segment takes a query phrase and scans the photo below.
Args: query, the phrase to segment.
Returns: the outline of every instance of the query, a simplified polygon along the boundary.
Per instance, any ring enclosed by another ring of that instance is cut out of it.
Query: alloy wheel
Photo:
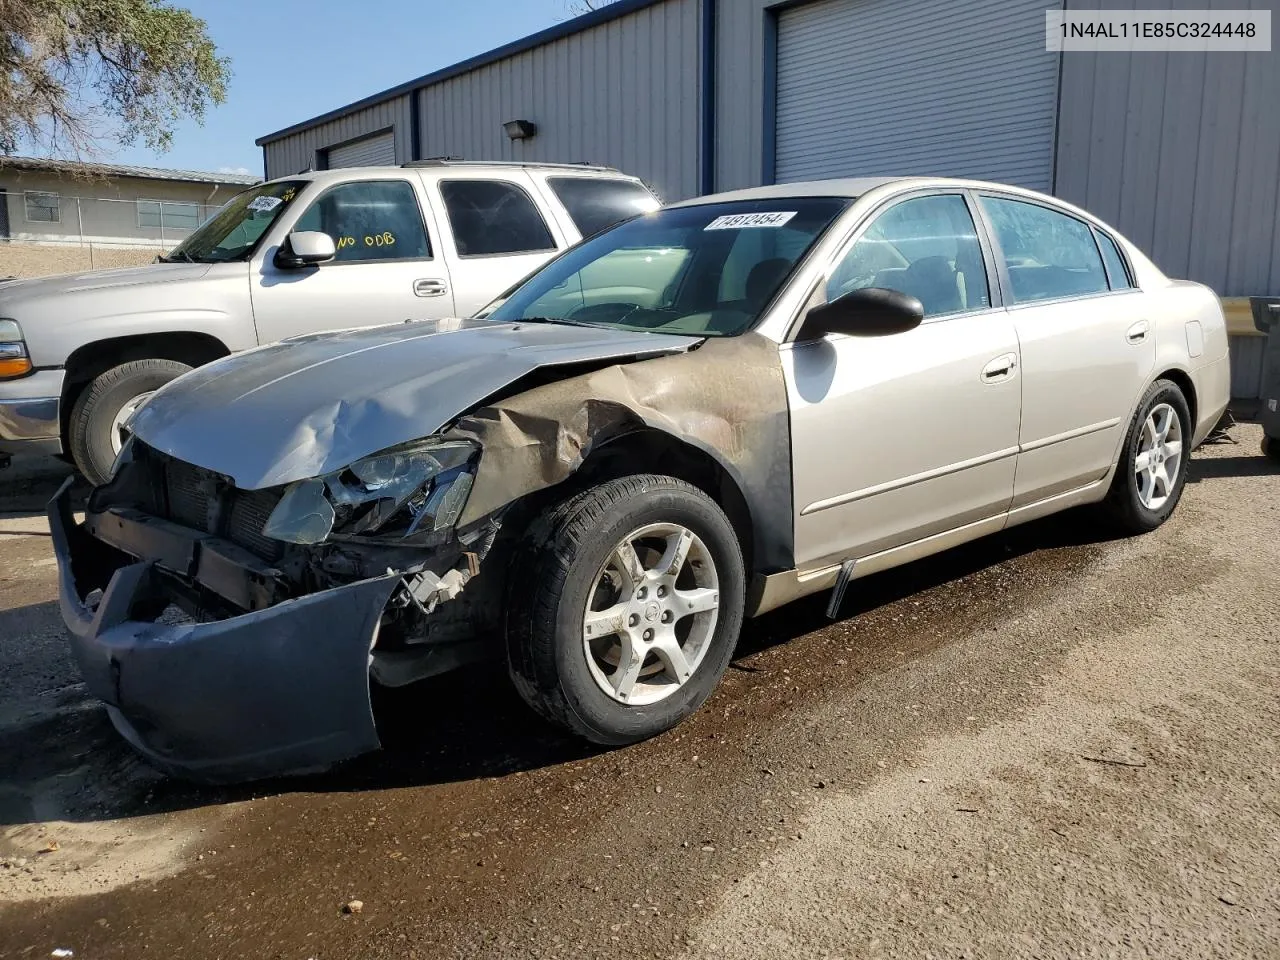
[[[594,578],[583,622],[583,648],[592,676],[603,693],[626,705],[648,705],[669,697],[693,677],[710,646],[718,618],[719,584],[714,558],[702,540],[688,528],[671,522],[644,525],[621,539]]]
[[[1159,510],[1167,502],[1175,487],[1183,464],[1184,452],[1182,423],[1172,405],[1163,402],[1151,410],[1139,435],[1137,454],[1134,459],[1138,496],[1143,506],[1149,510]]]

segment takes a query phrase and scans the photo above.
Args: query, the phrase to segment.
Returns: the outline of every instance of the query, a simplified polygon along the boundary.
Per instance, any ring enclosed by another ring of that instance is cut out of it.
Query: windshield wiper
[[[189,254],[184,251],[176,250],[171,253],[168,257],[161,255],[158,259],[162,262],[168,263],[179,262],[183,262],[194,263],[198,262]]]

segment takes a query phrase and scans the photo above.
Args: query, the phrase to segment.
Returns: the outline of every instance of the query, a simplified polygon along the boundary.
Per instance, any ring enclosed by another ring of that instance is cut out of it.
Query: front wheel
[[[1189,408],[1185,397],[1178,385],[1168,380],[1158,380],[1145,393],[1132,421],[1106,503],[1108,512],[1119,528],[1128,533],[1143,533],[1154,529],[1164,523],[1172,513],[1180,499],[1185,483],[1191,449],[1192,429]]]
[[[73,407],[68,426],[68,447],[77,467],[92,484],[101,485],[109,479],[110,469],[123,441],[123,427],[132,413],[158,389],[193,368],[177,361],[158,359],[144,359],[124,363],[107,370],[94,379],[79,395]]]
[[[670,729],[700,707],[728,667],[741,628],[745,598],[745,574],[739,542],[723,511],[701,490],[668,476],[629,476],[602,484],[548,510],[528,531],[512,569],[506,632],[511,677],[524,700],[545,718],[593,742],[606,745],[630,744]]]

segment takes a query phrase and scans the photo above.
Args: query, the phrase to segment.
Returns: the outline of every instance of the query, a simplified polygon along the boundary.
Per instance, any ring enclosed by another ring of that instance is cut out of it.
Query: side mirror
[[[328,234],[318,231],[297,231],[290,234],[275,256],[275,266],[284,269],[294,269],[316,265],[332,260],[336,255],[336,247],[333,239]]]
[[[881,336],[906,332],[918,326],[924,318],[924,307],[916,297],[891,289],[869,287],[852,291],[830,302],[811,309],[803,321],[797,340],[805,341],[817,340],[829,333],[839,333],[855,336]]]

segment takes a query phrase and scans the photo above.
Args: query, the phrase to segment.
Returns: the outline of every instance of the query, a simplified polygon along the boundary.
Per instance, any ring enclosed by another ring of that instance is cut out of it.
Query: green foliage
[[[21,146],[33,152],[79,156],[94,153],[105,140],[127,145],[139,139],[157,151],[169,148],[176,124],[187,117],[202,121],[208,106],[223,103],[230,74],[229,59],[219,57],[202,19],[160,0],[0,0],[0,153],[15,153]]]

